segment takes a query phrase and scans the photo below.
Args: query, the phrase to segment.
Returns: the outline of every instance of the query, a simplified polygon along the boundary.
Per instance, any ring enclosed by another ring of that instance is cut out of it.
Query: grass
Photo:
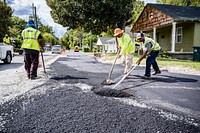
[[[200,62],[194,62],[190,60],[180,60],[176,59],[164,58],[158,57],[157,60],[159,66],[162,67],[185,67],[190,68],[196,70],[200,70]],[[114,54],[106,54],[106,60],[112,60],[114,59],[116,55]],[[136,62],[139,58],[141,56],[135,55],[133,61],[135,64]],[[145,65],[146,61],[146,59],[143,59],[141,63],[141,65]]]

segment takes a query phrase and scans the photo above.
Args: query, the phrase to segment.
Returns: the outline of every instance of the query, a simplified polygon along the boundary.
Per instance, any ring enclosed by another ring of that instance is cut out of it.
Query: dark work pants
[[[159,71],[159,68],[156,61],[156,57],[158,56],[159,51],[157,50],[153,51],[151,51],[148,56],[146,60],[146,65],[145,76],[150,76],[151,74],[151,65],[152,65],[154,70],[157,71]]]
[[[39,54],[25,54],[24,59],[25,65],[25,69],[27,73],[27,75],[29,78],[32,77],[36,77],[37,76],[38,62]]]

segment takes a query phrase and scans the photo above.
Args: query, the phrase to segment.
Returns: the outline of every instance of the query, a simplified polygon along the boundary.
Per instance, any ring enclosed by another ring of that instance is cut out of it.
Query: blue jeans
[[[153,50],[155,51],[151,51],[148,56],[146,60],[146,65],[145,76],[150,76],[151,74],[151,65],[152,65],[154,70],[156,71],[160,71],[156,61],[156,57],[158,56],[159,50]]]

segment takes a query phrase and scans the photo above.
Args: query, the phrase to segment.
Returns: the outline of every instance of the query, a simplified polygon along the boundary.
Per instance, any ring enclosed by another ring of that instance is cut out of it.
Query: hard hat
[[[33,20],[29,20],[26,26],[26,28],[31,27],[36,28],[34,29],[38,29],[36,25],[35,25]]]
[[[120,34],[124,33],[124,30],[119,29],[121,28],[116,28],[114,31],[114,36],[118,36]]]
[[[5,36],[8,36],[6,33]]]
[[[34,24],[34,21],[33,20],[29,20],[28,23],[29,24]]]
[[[139,38],[137,39],[144,37],[144,34],[142,33],[137,33],[136,38]]]

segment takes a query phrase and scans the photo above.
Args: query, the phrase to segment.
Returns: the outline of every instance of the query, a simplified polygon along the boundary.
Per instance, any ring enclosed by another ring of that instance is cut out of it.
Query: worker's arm
[[[143,53],[141,57],[140,57],[136,63],[136,64],[140,65],[140,62],[145,58],[146,58],[148,52],[152,46],[152,44],[153,43],[149,42],[145,44],[145,48]]]
[[[44,51],[42,39],[41,33],[38,37],[38,42],[40,46],[42,51]]]
[[[144,59],[142,58],[146,58],[148,51],[144,51],[142,55],[138,60],[136,63],[136,64],[140,65],[140,62]]]

